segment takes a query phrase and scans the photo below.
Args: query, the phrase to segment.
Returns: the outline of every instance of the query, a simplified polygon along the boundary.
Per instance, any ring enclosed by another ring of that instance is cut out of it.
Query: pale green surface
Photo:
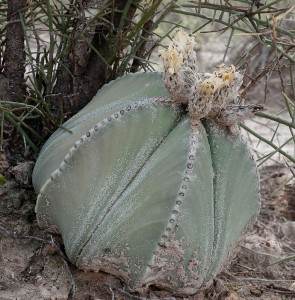
[[[148,98],[165,96],[169,95],[162,84],[161,75],[157,73],[138,73],[136,74],[129,74],[109,83],[102,88],[88,105],[77,114],[63,124],[63,127],[71,131],[71,133],[63,129],[57,130],[48,140],[43,147],[36,164],[33,175],[33,184],[36,191],[38,193],[49,177],[51,173],[57,169],[70,149],[78,139],[96,124],[114,113],[126,108],[129,104],[146,100]]]
[[[213,123],[207,122],[206,127],[208,134],[209,143],[211,148],[213,167],[215,173],[214,182],[214,213],[215,215],[214,220],[215,234],[213,259],[209,273],[215,273],[223,263],[229,251],[238,239],[246,225],[257,215],[260,207],[258,180],[255,167],[249,151],[239,136],[233,136],[228,134],[223,130],[214,125]]]
[[[158,104],[157,109],[152,105],[145,107],[139,107],[125,114],[119,119],[114,119],[100,127],[98,131],[92,131],[89,138],[84,137],[85,141],[73,151],[65,169],[61,172],[57,172],[56,180],[47,182],[45,190],[41,189],[43,196],[39,196],[36,210],[37,214],[45,212],[52,217],[52,223],[57,225],[63,237],[69,257],[74,260],[94,229],[97,223],[101,222],[108,210],[130,183],[160,143],[171,131],[179,118],[179,114],[173,108]],[[40,216],[38,222],[43,222]]]
[[[203,282],[209,262],[211,261],[213,249],[214,231],[214,221],[213,192],[213,179],[214,175],[210,153],[210,147],[208,143],[206,131],[201,126],[200,130],[200,134],[196,151],[196,157],[193,162],[193,171],[187,193],[185,195],[184,202],[182,206],[183,221],[179,223],[179,228],[176,232],[176,237],[178,238],[185,237],[185,241],[189,243],[189,247],[186,247],[186,250],[184,264],[187,268],[190,258],[191,260],[195,251],[195,260],[198,261],[198,269],[194,275],[200,278],[200,284]],[[191,273],[187,275],[191,278]]]
[[[130,266],[131,270],[130,278],[134,281],[143,281],[147,266],[150,262],[161,236],[164,231],[176,200],[186,161],[187,151],[186,144],[189,138],[189,123],[186,121],[178,124],[170,134],[156,150],[134,179],[116,202],[106,217],[101,225],[97,227],[88,246],[85,247],[82,253],[82,257],[92,255],[102,255],[105,248],[109,249],[113,252],[125,249],[127,243],[129,250],[124,253],[134,264]],[[134,266],[138,263],[138,267]]]

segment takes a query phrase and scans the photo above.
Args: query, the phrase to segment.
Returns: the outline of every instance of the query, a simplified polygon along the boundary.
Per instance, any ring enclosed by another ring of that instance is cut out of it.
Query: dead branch
[[[18,101],[24,98],[25,94],[25,86],[24,82],[25,64],[24,37],[25,33],[21,21],[21,19],[25,12],[26,8],[26,0],[9,0],[8,3],[7,22],[8,22],[6,34],[6,44],[4,56],[4,70],[3,74],[7,82],[5,94],[7,100],[13,101],[17,100]]]

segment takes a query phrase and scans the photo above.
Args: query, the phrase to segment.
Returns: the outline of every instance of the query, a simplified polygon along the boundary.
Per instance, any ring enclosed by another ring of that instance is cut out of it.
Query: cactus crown
[[[237,71],[234,65],[227,66],[224,64],[217,66],[215,71],[211,74],[204,74],[198,73],[197,66],[197,58],[194,50],[195,44],[195,39],[182,30],[178,30],[169,47],[160,54],[163,60],[164,72],[164,83],[171,96],[171,102],[177,105],[179,104],[187,106],[190,120],[193,128],[198,128],[201,118],[207,118],[212,120],[221,125],[235,129],[236,125],[243,120],[243,116],[246,118],[252,117],[254,112],[263,108],[257,105],[254,110],[252,106],[244,106],[239,96],[238,91],[243,81],[243,72]]]

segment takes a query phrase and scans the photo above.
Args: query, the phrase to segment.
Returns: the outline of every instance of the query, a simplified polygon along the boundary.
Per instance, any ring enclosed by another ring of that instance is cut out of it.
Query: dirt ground
[[[8,174],[8,182],[0,188],[0,300],[22,299],[26,300],[49,299],[105,300],[112,299],[182,299],[168,292],[150,289],[149,293],[144,297],[129,294],[119,280],[112,276],[106,274],[81,271],[68,262],[64,254],[61,240],[59,236],[52,236],[40,230],[37,225],[34,210],[36,198],[30,182],[30,175],[33,165],[30,161],[9,169],[3,154],[0,160],[0,173]],[[279,264],[269,265],[276,261],[295,254],[295,186],[286,186],[277,191],[284,182],[292,175],[289,169],[283,165],[278,164],[265,167],[260,170],[262,205],[259,217],[252,231],[247,236],[243,245],[227,270],[222,272],[209,288],[186,299],[291,299],[295,299],[295,259],[286,261]]]

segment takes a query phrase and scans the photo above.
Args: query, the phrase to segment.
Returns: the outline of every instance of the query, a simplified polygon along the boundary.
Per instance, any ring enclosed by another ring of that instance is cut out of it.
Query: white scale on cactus
[[[139,291],[151,285],[171,290],[180,295],[191,295],[206,286],[227,263],[234,252],[243,233],[252,223],[259,211],[259,183],[254,162],[245,143],[239,134],[238,123],[260,110],[260,106],[244,105],[237,95],[243,76],[233,66],[220,65],[213,74],[202,75],[198,73],[193,38],[179,30],[171,45],[161,55],[164,62],[164,75],[156,73],[145,73],[129,74],[104,86],[87,106],[63,125],[70,131],[60,129],[55,132],[43,147],[34,169],[33,183],[38,196],[36,211],[39,225],[44,228],[57,230],[62,236],[69,259],[80,268],[88,270],[105,271],[121,278],[132,291]]]

